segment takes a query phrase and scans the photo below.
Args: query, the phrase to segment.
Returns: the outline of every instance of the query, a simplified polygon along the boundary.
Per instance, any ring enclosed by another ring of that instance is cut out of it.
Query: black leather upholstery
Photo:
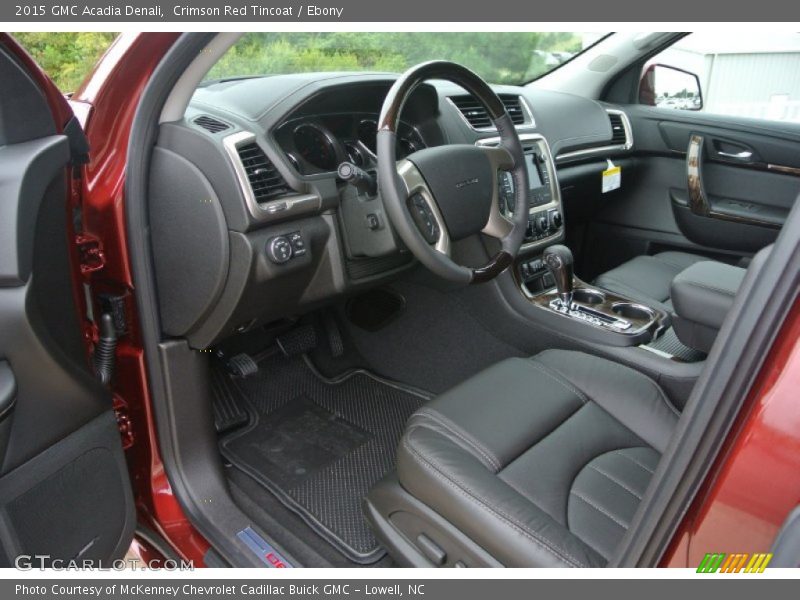
[[[700,261],[682,272],[672,281],[672,299],[676,317],[672,323],[679,339],[687,346],[708,353],[743,281],[747,269],[712,261]]]
[[[622,365],[581,353],[550,349],[530,359],[514,358],[502,361],[430,402],[411,417],[398,451],[398,479],[404,489],[442,517],[505,566],[604,566],[623,536],[680,415],[655,382],[640,373]]]
[[[668,310],[673,313],[671,297],[671,285],[674,278],[682,271],[698,262],[709,260],[701,256],[683,252],[669,251],[650,256],[645,255],[639,256],[597,277],[594,283],[598,286],[646,304]]]

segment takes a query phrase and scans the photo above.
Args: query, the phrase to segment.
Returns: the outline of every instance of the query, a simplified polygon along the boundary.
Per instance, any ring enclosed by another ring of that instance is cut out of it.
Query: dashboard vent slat
[[[247,175],[256,202],[261,203],[289,193],[290,189],[283,178],[256,142],[250,142],[237,148],[237,152]]]
[[[194,119],[195,124],[212,133],[218,133],[230,129],[230,125],[215,118],[206,115],[202,115]]]
[[[493,129],[493,124],[485,108],[472,96],[465,95],[463,96],[454,96],[449,98],[472,127],[476,129]],[[519,96],[507,94],[500,94],[499,97],[504,104],[508,113],[512,121],[515,125],[522,125],[526,124],[526,116]]]
[[[500,95],[500,99],[502,100],[511,119],[514,125],[521,125],[525,123],[525,116],[519,96],[510,96]]]
[[[628,142],[626,132],[621,115],[616,113],[608,113],[608,115],[612,130],[612,136],[611,145],[624,145]]]

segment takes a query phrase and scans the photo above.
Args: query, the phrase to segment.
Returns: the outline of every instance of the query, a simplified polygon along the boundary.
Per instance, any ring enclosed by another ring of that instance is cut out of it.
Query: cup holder
[[[578,288],[573,291],[573,301],[583,304],[590,305],[595,305],[602,304],[605,300],[605,294],[597,290],[582,288]]]
[[[656,315],[652,309],[641,305],[627,302],[620,302],[612,305],[612,311],[617,315],[625,319],[641,321],[649,321],[655,319]]]

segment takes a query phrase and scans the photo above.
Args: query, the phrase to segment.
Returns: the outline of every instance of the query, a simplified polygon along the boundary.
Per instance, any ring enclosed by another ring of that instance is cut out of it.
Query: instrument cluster
[[[276,129],[276,140],[295,169],[302,175],[335,172],[341,162],[348,161],[362,168],[373,168],[376,164],[377,115],[368,113],[344,113],[313,116],[287,121]],[[401,121],[398,129],[396,154],[398,160],[426,147],[426,143],[418,129],[409,123]]]

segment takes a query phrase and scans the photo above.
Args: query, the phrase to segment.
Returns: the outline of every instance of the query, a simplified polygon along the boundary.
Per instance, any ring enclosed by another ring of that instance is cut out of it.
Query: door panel
[[[637,169],[626,179],[623,174],[623,188],[607,204],[590,227],[587,241],[594,253],[586,258],[585,276],[592,277],[638,254],[674,249],[697,253],[734,263],[774,241],[788,213],[800,194],[800,125],[736,118],[636,105],[622,106],[628,115],[632,126]],[[702,141],[698,159],[703,203],[698,204],[696,190],[689,186],[689,148],[692,139]]]
[[[84,348],[71,275],[67,198],[71,156],[69,138],[59,132],[44,94],[17,57],[18,48],[8,39],[0,36],[0,199],[0,333],[0,566],[11,566],[18,555],[48,555],[53,559],[92,559],[103,561],[122,556],[130,543],[135,522],[133,498],[110,393],[93,374]]]

